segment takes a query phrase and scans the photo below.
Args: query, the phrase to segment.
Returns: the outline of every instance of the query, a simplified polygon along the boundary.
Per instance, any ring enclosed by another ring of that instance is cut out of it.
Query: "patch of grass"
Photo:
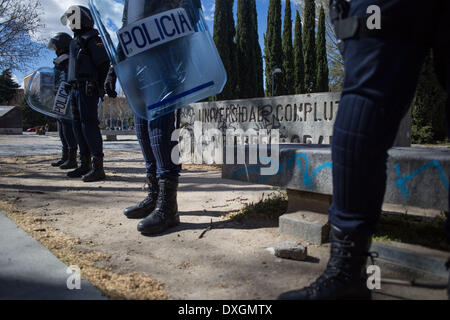
[[[428,217],[415,216],[406,214],[383,213],[380,218],[377,230],[374,236],[374,240],[383,241],[387,242],[392,241],[420,245],[434,249],[450,251],[450,245],[446,242],[445,227],[446,218],[444,214],[432,218]]]
[[[286,192],[278,188],[273,188],[274,191],[270,193],[266,196],[263,193],[261,200],[256,203],[252,203],[237,211],[229,214],[228,218],[235,220],[241,220],[245,218],[260,218],[272,220],[276,220],[287,211],[287,204],[288,204]]]

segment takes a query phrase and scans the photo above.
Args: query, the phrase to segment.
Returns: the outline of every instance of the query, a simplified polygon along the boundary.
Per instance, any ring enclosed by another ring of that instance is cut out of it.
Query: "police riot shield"
[[[46,67],[39,69],[32,74],[25,88],[25,97],[28,105],[34,110],[46,115],[59,119],[72,120],[72,114],[69,96],[64,89],[66,83],[62,82],[58,88],[54,88],[54,69]]]
[[[107,50],[124,93],[131,108],[136,115],[147,120],[151,120],[191,103],[201,100],[221,92],[226,82],[226,72],[203,16],[200,0],[90,0],[90,8]]]

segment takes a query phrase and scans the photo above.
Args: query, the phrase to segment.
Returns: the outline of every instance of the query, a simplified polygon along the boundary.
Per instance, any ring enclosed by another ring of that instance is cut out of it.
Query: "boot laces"
[[[360,256],[352,255],[349,249],[355,248],[355,244],[353,241],[345,239],[344,240],[334,239],[332,241],[331,256],[326,269],[318,279],[308,287],[304,289],[311,295],[318,292],[327,287],[332,283],[339,281],[342,282],[350,281],[354,276],[352,273],[352,260],[355,258],[369,257],[374,265],[374,259],[378,257],[378,252],[368,252]]]

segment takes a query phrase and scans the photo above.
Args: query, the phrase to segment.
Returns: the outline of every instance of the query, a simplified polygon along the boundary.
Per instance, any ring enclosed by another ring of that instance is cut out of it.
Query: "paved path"
[[[0,135],[0,157],[31,156],[48,155],[61,153],[61,143],[58,134],[53,132],[48,135],[42,136],[36,135],[33,133],[25,133],[22,135]],[[109,152],[136,151],[140,151],[140,148],[135,136],[120,136],[119,141],[104,141],[104,151]]]
[[[69,276],[66,272],[68,267],[38,242],[21,229],[2,213],[0,211],[0,299],[22,299],[45,300],[49,299],[54,300],[81,300],[106,299],[99,290],[92,286],[89,282],[81,280],[81,290],[69,290],[67,287],[67,280]]]

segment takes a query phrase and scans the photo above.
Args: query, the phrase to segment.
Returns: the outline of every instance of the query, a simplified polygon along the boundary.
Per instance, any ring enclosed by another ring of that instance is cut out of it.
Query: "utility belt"
[[[85,94],[89,97],[96,96],[103,98],[104,94],[102,94],[103,90],[103,89],[99,87],[98,83],[96,81],[82,80],[75,80],[77,81],[72,81],[70,84],[74,90],[85,90]]]
[[[342,48],[342,41],[347,39],[368,38],[375,38],[388,39],[398,41],[411,41],[427,43],[432,41],[433,28],[432,23],[418,19],[419,17],[394,17],[380,16],[380,22],[381,28],[372,28],[368,26],[368,20],[369,16],[361,17],[354,16],[348,17],[352,0],[331,0],[330,5],[330,18],[335,28],[336,36],[339,41],[339,47]]]

